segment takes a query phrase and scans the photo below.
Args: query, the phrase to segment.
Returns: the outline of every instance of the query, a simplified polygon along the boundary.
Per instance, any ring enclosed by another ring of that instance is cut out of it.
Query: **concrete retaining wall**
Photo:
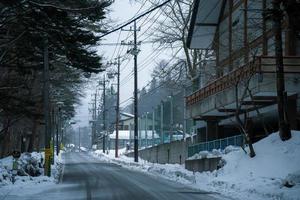
[[[174,141],[170,143],[163,144],[145,149],[140,150],[139,153],[139,157],[150,162],[154,163],[158,163],[162,164],[169,163],[173,164],[177,163],[179,164],[183,164],[187,158],[187,152],[188,146],[192,144],[191,138],[187,138],[186,140],[182,140]],[[128,153],[127,156],[133,157],[133,153]]]
[[[201,159],[187,160],[185,162],[185,167],[187,170],[194,171],[202,172],[205,171],[213,171],[217,169],[220,161],[221,157],[218,157],[214,158],[205,158]]]
[[[207,171],[212,171],[217,169],[219,162],[221,158],[220,157],[214,158],[210,158],[191,160],[187,160],[187,152],[188,146],[192,144],[191,138],[187,138],[186,140],[172,141],[174,142],[159,145],[145,149],[139,150],[139,157],[150,162],[164,164],[169,163],[173,164],[178,163],[176,164],[181,164],[185,163],[185,168],[191,171],[200,171],[198,172]],[[127,156],[132,157],[134,156],[133,152],[126,154]]]

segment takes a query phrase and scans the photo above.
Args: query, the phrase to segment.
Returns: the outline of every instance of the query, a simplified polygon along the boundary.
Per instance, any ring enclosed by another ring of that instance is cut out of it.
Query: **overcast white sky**
[[[133,95],[133,56],[129,54],[126,55],[126,51],[131,47],[118,45],[117,46],[105,45],[112,43],[121,43],[121,41],[129,42],[133,40],[133,36],[132,32],[124,31],[118,31],[103,38],[102,43],[103,45],[98,47],[99,54],[104,56],[107,61],[110,61],[120,55],[129,59],[123,61],[121,65],[120,86],[120,96],[121,108],[127,105],[133,100],[127,100]],[[163,59],[168,59],[169,57],[166,51],[157,51],[153,45],[146,42],[150,39],[147,33],[154,27],[153,24],[158,19],[163,20],[159,10],[156,10],[150,15],[143,18],[138,21],[137,24],[140,29],[138,33],[138,41],[142,41],[140,48],[141,51],[138,56],[138,86],[140,89],[146,85],[151,79],[151,72],[156,63]],[[111,19],[115,20],[116,24],[121,24],[127,21],[136,15],[137,12],[142,13],[150,8],[152,5],[142,5],[137,3],[133,3],[128,0],[116,0],[114,4],[111,7],[112,12],[109,14]],[[91,94],[95,93],[96,80],[86,90],[86,95],[82,100],[82,105],[77,108],[77,112],[75,120],[81,121],[76,124],[82,126],[87,126],[88,122],[91,117],[88,110],[91,99]],[[100,81],[103,74],[98,75]],[[130,29],[130,25],[124,29]],[[133,24],[131,26],[133,29]]]

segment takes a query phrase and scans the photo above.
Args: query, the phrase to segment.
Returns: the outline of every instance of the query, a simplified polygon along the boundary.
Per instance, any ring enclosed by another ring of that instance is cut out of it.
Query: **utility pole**
[[[102,118],[103,123],[102,132],[102,143],[103,141],[102,147],[103,153],[105,153],[105,149],[106,143],[105,139],[106,135],[106,80],[107,82],[106,78],[106,74],[103,75],[103,80],[99,82],[99,85],[102,85],[103,89],[102,87],[103,92],[102,94],[103,98],[103,102],[102,107],[103,107]]]
[[[45,149],[45,156],[44,175],[51,177],[51,163],[50,165],[51,157],[51,152],[50,143],[51,137],[49,119],[49,72],[49,60],[48,43],[48,39],[45,39],[44,48],[44,78],[44,83],[43,87],[44,97],[44,109],[45,131],[44,129],[45,135],[45,145],[44,143]]]
[[[287,94],[285,90],[284,69],[283,59],[282,40],[282,29],[281,25],[283,16],[283,12],[281,8],[281,6],[282,0],[274,0],[272,1],[273,7],[273,29],[275,37],[275,46],[276,68],[277,91],[278,114],[279,120],[279,134],[280,136],[283,141],[287,140],[291,138],[291,134],[290,127],[287,117]]]
[[[146,112],[145,127],[145,141],[146,145],[145,145],[147,149],[148,145],[148,112]]]
[[[105,153],[105,148],[106,144],[105,146],[106,129],[106,99],[105,101],[106,97],[106,78],[104,73],[103,82],[103,133],[104,131],[103,136],[103,153]]]
[[[133,31],[134,33],[134,40],[133,44],[131,43],[126,44],[122,42],[121,44],[124,45],[131,45],[135,46],[131,49],[130,53],[134,56],[134,161],[137,162],[138,162],[138,80],[137,61],[137,57],[140,50],[138,48],[137,35],[137,31],[140,31],[140,29],[137,29],[136,22],[135,20],[134,23],[134,29],[132,30],[124,30],[127,31]]]
[[[152,117],[152,146],[156,145],[155,144],[155,137],[154,139],[155,135],[155,108],[153,108]]]
[[[78,129],[79,133],[79,137],[78,139],[79,145],[79,153],[81,149],[81,138],[80,125]]]
[[[95,144],[97,143],[96,140],[97,140],[96,135],[96,124],[97,116],[96,112],[97,108],[97,91],[96,89],[94,96],[93,112],[93,135],[92,139],[94,145]]]
[[[118,146],[119,128],[120,112],[119,106],[120,102],[120,57],[118,57],[117,66],[118,70],[117,68],[117,97],[116,114],[116,130],[115,147],[115,156],[117,159],[118,155]]]
[[[174,129],[173,127],[174,125],[174,118],[173,103],[173,97],[171,94],[170,99],[170,118],[171,128],[170,132],[171,130],[170,137],[170,143],[172,142]]]
[[[55,147],[54,149],[55,143],[54,144],[55,138],[55,128],[54,130],[55,124],[55,108],[54,104],[51,104],[50,102],[50,111],[51,109],[50,118],[50,126],[51,138],[50,142],[51,156],[51,165],[55,164],[54,163],[54,161]]]
[[[62,108],[58,107],[58,111],[56,115],[57,115],[56,120],[57,121],[56,125],[57,123],[56,127],[57,125],[56,132],[56,155],[58,156],[60,150],[59,139],[59,133],[61,129],[61,125],[59,124],[61,124],[60,119],[60,109]]]
[[[183,113],[184,117],[183,126],[183,137],[184,141],[186,140],[187,124],[187,119],[186,115],[187,117],[186,106],[186,98],[184,98],[183,105],[183,109],[184,109]],[[186,87],[184,84],[184,97],[186,97]]]
[[[164,123],[163,125],[164,117],[164,113],[163,112],[164,108],[163,101],[161,101],[161,103],[160,107],[161,105],[160,110],[161,110],[160,115],[160,123],[161,135],[161,139],[160,143],[163,144],[164,144],[164,128],[163,130],[164,126],[163,128]]]
[[[138,94],[137,96],[138,88],[138,80],[137,61],[138,50],[137,45],[137,32],[136,21],[134,21],[134,47],[133,51],[134,59],[134,161],[137,162],[138,162]]]

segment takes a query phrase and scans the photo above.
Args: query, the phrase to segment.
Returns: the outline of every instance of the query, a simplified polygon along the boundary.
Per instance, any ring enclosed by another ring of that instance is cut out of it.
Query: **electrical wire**
[[[131,20],[129,22],[125,23],[114,29],[107,32],[100,36],[98,37],[101,38],[102,38],[123,28],[137,20],[145,16],[146,15],[147,15],[157,9],[162,7],[168,3],[172,1],[173,0],[168,0],[162,3],[157,6],[156,6],[141,14],[136,17],[135,17]]]

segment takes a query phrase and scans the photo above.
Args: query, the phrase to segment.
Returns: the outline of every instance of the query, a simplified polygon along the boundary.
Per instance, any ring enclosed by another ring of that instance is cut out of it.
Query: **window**
[[[244,65],[244,55],[241,56],[233,60],[233,65],[234,69],[240,67]]]
[[[250,0],[252,1],[248,1],[248,13],[247,11],[248,19],[247,23],[248,31],[248,39],[249,43],[250,43],[262,35],[262,23],[263,19],[262,12],[263,14],[262,5],[262,0]]]
[[[232,17],[232,47],[233,51],[235,51],[241,49],[244,45],[244,11],[242,10],[243,4],[242,6],[238,8],[233,12]]]
[[[123,126],[124,130],[129,130],[129,126],[127,125],[125,125]]]
[[[268,55],[271,56],[275,56],[275,41],[274,37],[270,37],[267,41],[268,45]],[[285,54],[285,35],[283,31],[282,33],[282,46],[283,54]]]
[[[220,23],[219,28],[219,61],[221,61],[229,57],[229,38],[228,21],[228,17],[227,17]]]

